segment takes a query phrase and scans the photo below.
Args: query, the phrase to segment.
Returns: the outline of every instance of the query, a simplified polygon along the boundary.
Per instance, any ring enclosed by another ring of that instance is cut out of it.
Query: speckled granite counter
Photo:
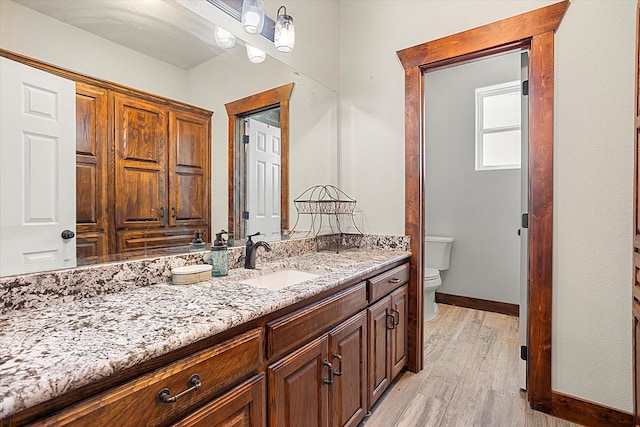
[[[0,419],[84,385],[95,382],[116,372],[167,353],[315,295],[408,257],[408,252],[399,250],[357,249],[339,253],[315,252],[260,264],[258,271],[233,269],[228,276],[190,285],[155,284],[39,308],[18,310],[0,315]],[[239,280],[284,268],[290,268],[321,274],[318,278],[276,291],[240,284]]]

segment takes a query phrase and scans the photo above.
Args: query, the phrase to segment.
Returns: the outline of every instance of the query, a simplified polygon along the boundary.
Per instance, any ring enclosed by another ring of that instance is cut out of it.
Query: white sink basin
[[[272,290],[277,290],[309,280],[319,277],[319,275],[311,273],[294,270],[280,270],[278,271],[247,279],[241,280],[240,283],[251,285]]]

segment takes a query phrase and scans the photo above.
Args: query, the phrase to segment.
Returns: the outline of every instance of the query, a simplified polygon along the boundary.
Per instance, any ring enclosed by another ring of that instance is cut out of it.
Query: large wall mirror
[[[248,61],[244,42],[238,33],[238,41],[232,49],[216,47],[211,16],[197,13],[183,6],[180,1],[78,0],[1,0],[0,5],[0,48],[61,68],[213,111],[211,135],[210,227],[212,234],[229,227],[229,218],[240,224],[242,212],[229,207],[230,193],[234,186],[229,184],[229,121],[225,104],[292,83],[294,88],[289,101],[288,188],[282,188],[282,198],[287,200],[290,224],[282,223],[282,230],[290,228],[296,219],[293,199],[309,187],[318,184],[335,184],[337,177],[337,99],[334,91],[268,55],[263,63],[253,64]],[[215,7],[203,2],[202,8]],[[234,236],[237,244],[243,236]]]

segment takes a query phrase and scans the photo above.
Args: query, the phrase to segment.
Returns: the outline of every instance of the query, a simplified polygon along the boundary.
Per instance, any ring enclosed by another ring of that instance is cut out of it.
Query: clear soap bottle
[[[221,232],[217,233],[210,252],[205,257],[204,261],[212,265],[212,276],[216,277],[225,276],[228,274],[228,247],[221,235],[228,233],[222,229]]]
[[[195,231],[194,235],[194,239],[193,239],[191,244],[190,245],[190,252],[195,252],[202,251],[206,250],[206,246],[204,242],[201,237],[201,232],[199,231]]]

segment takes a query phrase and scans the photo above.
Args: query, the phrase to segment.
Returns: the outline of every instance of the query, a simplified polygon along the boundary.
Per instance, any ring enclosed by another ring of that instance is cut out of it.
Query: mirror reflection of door
[[[0,212],[0,276],[31,273],[76,266],[76,241],[72,232],[76,227],[75,174],[75,82],[4,58],[0,58],[0,93],[0,119],[3,125],[0,131],[0,193],[3,197]]]
[[[245,120],[245,135],[249,136],[244,152],[247,175],[245,182],[245,201],[246,213],[243,217],[245,225],[245,235],[261,233],[256,240],[280,240],[280,223],[281,219],[280,204],[281,182],[281,131],[279,123],[279,108],[275,108],[251,116]]]
[[[228,173],[229,191],[228,195],[229,201],[228,231],[234,245],[243,245],[246,235],[261,232],[260,240],[279,241],[289,226],[289,103],[294,83],[290,83],[225,104],[229,121],[229,168]]]

